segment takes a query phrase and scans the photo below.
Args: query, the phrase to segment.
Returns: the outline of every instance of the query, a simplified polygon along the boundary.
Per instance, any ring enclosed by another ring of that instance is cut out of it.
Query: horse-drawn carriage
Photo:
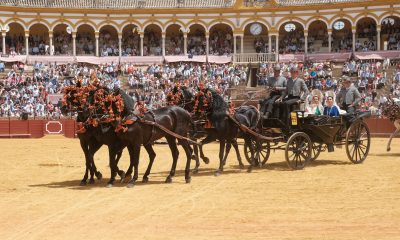
[[[362,163],[367,157],[370,147],[370,132],[368,127],[363,121],[364,118],[369,116],[370,112],[362,112],[354,114],[348,114],[337,117],[306,115],[304,111],[295,110],[290,113],[290,125],[285,124],[281,119],[275,118],[262,119],[257,134],[253,134],[252,146],[256,153],[257,162],[262,166],[268,161],[271,150],[284,150],[287,163],[291,169],[301,169],[305,167],[309,161],[312,161],[318,158],[320,152],[328,150],[330,152],[334,151],[334,146],[345,146],[348,159],[354,163]],[[248,161],[251,162],[250,149],[247,143],[244,146],[245,156]]]

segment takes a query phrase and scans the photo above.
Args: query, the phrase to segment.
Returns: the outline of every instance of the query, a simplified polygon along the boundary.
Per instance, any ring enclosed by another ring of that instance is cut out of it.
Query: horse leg
[[[225,147],[225,154],[223,160],[223,165],[225,166],[227,158],[229,154],[230,150],[232,146],[232,145],[231,141],[227,141],[227,143]]]
[[[166,138],[168,143],[171,150],[172,155],[173,159],[173,161],[170,172],[169,176],[167,177],[165,181],[166,183],[170,183],[172,182],[172,178],[175,174],[176,167],[177,163],[178,155],[179,157],[179,152],[177,148],[176,141],[176,139],[170,136],[169,136],[167,137]]]
[[[81,187],[82,186],[86,185],[89,173],[90,170],[92,169],[91,164],[90,154],[89,149],[89,145],[84,140],[80,140],[80,144],[85,156],[85,165],[86,167],[84,176],[80,183]]]
[[[118,168],[116,164],[116,160],[115,157],[117,153],[116,154],[116,150],[114,146],[109,146],[109,163],[111,174],[110,179],[107,185],[108,188],[110,188],[112,187],[115,180],[115,178],[117,174]]]
[[[89,145],[89,155],[90,173],[91,177],[89,181],[90,184],[94,184],[95,180],[94,181],[94,176],[95,174],[99,181],[100,180],[102,179],[102,175],[101,172],[97,171],[96,164],[95,166],[94,159],[94,155],[100,148],[103,144],[100,143],[96,141],[95,142],[91,142],[93,143]]]
[[[122,155],[123,149],[117,151],[115,160],[116,166],[116,171],[118,175],[121,179],[120,182],[123,182],[125,178],[125,174],[126,175],[124,171],[119,169],[118,164],[120,159]]]
[[[149,156],[149,163],[146,171],[143,177],[142,183],[146,183],[148,182],[148,175],[150,174],[153,163],[156,156],[156,153],[155,153],[151,144],[148,144],[144,146]]]
[[[134,173],[133,177],[129,182],[127,186],[129,188],[130,188],[134,187],[135,183],[138,178],[138,168],[140,152],[141,148],[141,144],[136,144],[128,148],[128,150],[131,157],[131,161],[133,162],[134,169]]]
[[[193,145],[194,159],[196,161],[196,165],[194,169],[193,170],[194,175],[196,173],[198,173],[200,164],[199,157],[199,149],[197,145]]]
[[[201,141],[201,145],[199,146],[200,156],[204,162],[204,163],[209,164],[209,158],[204,156],[203,149],[203,145],[204,145],[211,142],[215,141],[215,138],[209,135],[206,138]]]
[[[190,147],[189,143],[185,140],[178,140],[179,143],[183,148],[186,154],[187,160],[185,170],[185,179],[186,183],[190,183],[191,181],[190,173],[191,155]]]
[[[391,147],[390,147],[393,137],[394,137],[400,132],[400,128],[397,128],[391,135],[387,145],[387,151],[390,151],[391,149]]]
[[[219,154],[220,164],[218,169],[216,170],[215,175],[216,176],[222,175],[221,174],[223,170],[223,160],[225,148],[225,139],[220,139],[220,149]]]
[[[239,163],[240,168],[243,168],[244,166],[239,150],[238,145],[236,139],[233,139],[231,142],[234,149],[236,153],[237,157],[237,159]]]

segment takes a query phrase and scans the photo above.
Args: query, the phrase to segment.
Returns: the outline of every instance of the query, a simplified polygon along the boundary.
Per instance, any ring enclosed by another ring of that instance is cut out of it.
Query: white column
[[[144,49],[144,42],[143,44],[144,40],[144,33],[140,33],[140,56],[143,56],[144,54],[143,47]]]
[[[6,32],[2,32],[2,50],[3,54],[6,54]]]
[[[304,42],[305,40],[304,45],[305,43],[304,50],[305,54],[309,53],[308,52],[308,32],[304,32]]]
[[[242,55],[244,52],[244,35],[242,35],[240,36],[241,46],[241,51],[240,51]]]
[[[53,46],[53,32],[51,31],[49,31],[49,52],[51,56],[54,55]]]
[[[77,33],[75,32],[73,32],[72,35],[72,41],[73,47],[72,45],[73,52],[73,56],[76,57],[76,37]]]
[[[96,56],[99,57],[99,35],[100,33],[99,32],[95,32],[96,47]]]
[[[268,52],[271,53],[272,51],[272,37],[269,33],[268,35]]]
[[[29,30],[26,30],[25,33],[25,46],[26,56],[30,55],[29,54]]]
[[[119,57],[123,56],[122,55],[122,34],[120,34],[118,35],[119,47]]]
[[[376,50],[379,51],[381,50],[381,30],[380,26],[378,26],[377,31],[377,43],[376,43],[377,45]]]
[[[356,36],[356,29],[353,29],[352,32],[352,51],[355,52],[355,48]]]
[[[235,35],[233,36],[234,40],[234,53],[236,56],[237,50],[237,36]]]
[[[209,53],[209,33],[206,33],[206,54],[208,57]]]
[[[331,53],[332,51],[332,32],[328,32],[328,52]]]
[[[162,33],[162,56],[165,57],[166,53],[166,33]]]
[[[275,53],[276,57],[275,60],[278,61],[279,55],[279,34],[277,34],[276,37],[276,46]]]
[[[184,50],[184,55],[187,55],[188,51],[187,46],[187,40],[188,34],[186,33],[183,34],[184,38],[184,47],[183,52]]]

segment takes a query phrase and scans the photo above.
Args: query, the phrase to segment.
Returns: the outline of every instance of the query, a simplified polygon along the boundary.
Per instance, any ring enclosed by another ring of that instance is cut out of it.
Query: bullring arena
[[[125,238],[150,239],[400,239],[400,181],[398,177],[400,154],[400,2],[395,0],[95,0],[0,0],[0,194],[0,239],[104,239]],[[144,176],[152,157],[152,148],[156,156],[148,180]],[[243,164],[239,162],[235,151],[236,144]],[[196,157],[201,165],[196,169]]]

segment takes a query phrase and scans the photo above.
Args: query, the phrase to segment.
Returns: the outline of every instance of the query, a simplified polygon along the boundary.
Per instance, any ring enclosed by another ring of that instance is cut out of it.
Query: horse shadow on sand
[[[95,180],[95,182],[91,184],[89,183],[83,186],[80,185],[81,181],[80,179],[62,181],[50,182],[51,183],[33,184],[27,186],[29,187],[33,187],[60,188],[68,188],[74,190],[89,190],[89,189],[105,187],[109,179],[104,177],[102,180]],[[135,185],[135,186],[158,185],[167,184],[164,177],[168,177],[169,171],[162,171],[160,172],[155,172],[149,175],[149,181],[145,183],[142,182],[141,175]],[[201,177],[214,176],[216,169],[210,168],[201,168],[198,173],[191,173],[193,182],[197,177]],[[238,165],[237,168],[229,168],[225,170],[222,175],[226,175],[246,173],[247,168],[240,168]],[[187,184],[183,182],[182,183],[181,178],[183,179],[185,174],[185,170],[177,170],[174,178],[172,184]],[[123,183],[117,178],[113,188],[119,188],[126,187],[128,183]]]

